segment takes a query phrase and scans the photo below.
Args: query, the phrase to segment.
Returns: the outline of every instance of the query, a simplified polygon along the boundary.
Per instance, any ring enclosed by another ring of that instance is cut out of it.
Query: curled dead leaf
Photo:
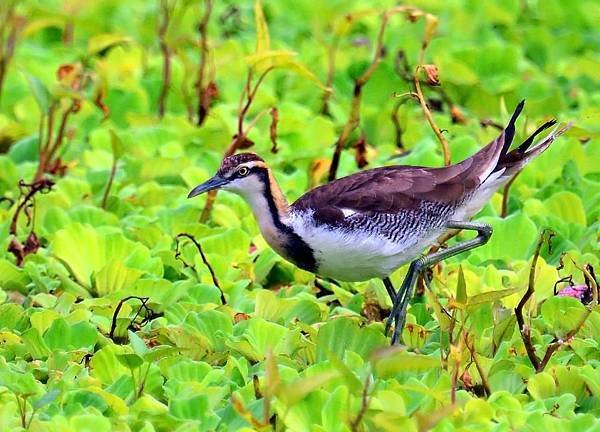
[[[366,147],[366,137],[362,134],[361,137],[357,140],[353,146],[355,150],[355,160],[357,164],[358,168],[363,168],[368,165],[368,161],[366,156],[367,152]]]
[[[270,137],[272,144],[271,153],[278,153],[277,142],[277,128],[279,120],[279,115],[278,111],[276,107],[271,107],[270,114],[272,119],[270,127]]]
[[[242,322],[240,321],[248,320],[250,317],[251,316],[247,314],[242,312],[239,312],[234,315],[234,322],[237,323]]]

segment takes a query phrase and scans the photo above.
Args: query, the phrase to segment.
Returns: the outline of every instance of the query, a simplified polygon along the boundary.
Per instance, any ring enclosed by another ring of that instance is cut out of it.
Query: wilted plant
[[[322,86],[318,78],[301,63],[294,58],[296,53],[289,51],[277,51],[271,49],[268,25],[262,9],[262,2],[257,0],[254,7],[256,30],[256,53],[245,58],[248,65],[245,85],[240,97],[238,112],[237,128],[230,144],[224,154],[224,158],[233,155],[237,150],[251,148],[255,143],[247,136],[260,118],[268,112],[268,108],[256,114],[247,126],[245,124],[246,118],[255,99],[258,91],[268,74],[277,69],[286,69],[310,80]],[[210,191],[207,195],[206,203],[200,218],[200,222],[207,222],[216,198],[216,191]],[[272,117],[271,140],[274,140],[278,120],[271,108]]]
[[[369,80],[379,65],[383,58],[385,52],[384,41],[384,36],[386,28],[391,17],[397,14],[404,14],[407,20],[414,22],[423,17],[426,21],[426,25],[421,48],[420,61],[417,67],[417,74],[423,60],[425,51],[434,34],[437,23],[436,17],[412,6],[397,6],[382,13],[373,59],[363,72],[354,81],[353,93],[348,118],[336,142],[334,152],[332,158],[328,176],[329,181],[336,179],[341,154],[354,130],[360,125],[360,111],[362,95],[362,89]],[[422,105],[427,117],[428,109],[421,95],[419,100],[423,100]],[[447,143],[443,148],[446,160],[447,147]],[[330,54],[331,58],[335,53],[336,42],[332,47],[334,54]],[[431,118],[430,123],[435,132],[436,128]],[[417,96],[420,92],[420,88],[417,86]],[[442,145],[445,142],[442,136]],[[330,66],[334,61],[330,60]],[[418,86],[417,80],[414,85]],[[441,136],[440,132],[435,135]],[[429,112],[428,120],[431,117]]]
[[[15,0],[5,0],[0,6],[0,21],[2,25],[0,28],[0,102],[2,99],[3,86],[6,78],[8,67],[13,57],[16,47],[19,35],[25,23],[25,18],[16,12],[16,6],[18,2]]]

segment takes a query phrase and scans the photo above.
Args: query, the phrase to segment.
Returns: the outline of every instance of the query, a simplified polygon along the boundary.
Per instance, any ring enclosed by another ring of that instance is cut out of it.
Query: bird
[[[527,164],[546,150],[555,139],[572,125],[558,126],[556,120],[547,121],[517,147],[510,151],[515,134],[515,124],[525,104],[524,99],[517,106],[507,125],[495,139],[473,155],[456,164],[442,167],[430,167],[398,165],[379,167],[358,172],[312,189],[291,204],[287,201],[271,169],[261,157],[254,153],[239,153],[224,158],[215,176],[189,191],[188,199],[216,189],[232,192],[244,198],[251,208],[264,238],[277,253],[295,265],[320,277],[352,282],[381,278],[392,303],[392,308],[385,327],[386,335],[393,324],[392,345],[399,343],[410,299],[418,276],[427,268],[450,257],[485,244],[493,233],[491,225],[470,220],[489,200],[495,192],[512,178]],[[435,244],[439,237],[449,230],[471,230],[477,233],[476,237],[427,255],[422,251]],[[396,290],[389,277],[395,270],[409,263],[409,269],[401,286]],[[553,126],[552,130],[534,146],[534,141],[539,134]]]

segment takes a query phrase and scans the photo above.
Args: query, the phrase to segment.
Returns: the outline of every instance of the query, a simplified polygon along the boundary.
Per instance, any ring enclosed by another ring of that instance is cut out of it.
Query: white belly
[[[385,237],[364,233],[349,232],[344,230],[319,226],[301,220],[291,221],[295,230],[307,243],[313,250],[318,266],[317,272],[320,276],[329,277],[342,281],[362,281],[374,278],[382,278],[388,276],[399,267],[415,258],[428,246],[432,244],[441,233],[436,231],[424,238],[409,239],[401,243],[393,242]]]

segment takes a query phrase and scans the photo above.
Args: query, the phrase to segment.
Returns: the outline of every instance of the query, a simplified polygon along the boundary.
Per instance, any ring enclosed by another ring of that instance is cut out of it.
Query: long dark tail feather
[[[530,136],[515,150],[520,153],[524,153],[531,145],[537,136],[543,131],[556,124],[558,120],[552,119],[542,125]]]
[[[525,104],[525,100],[522,100],[517,106],[509,122],[504,131],[504,143],[503,148],[500,155],[500,159],[507,154],[510,147],[514,138],[515,132],[515,124],[517,119],[521,113],[523,109]]]
[[[551,131],[547,136],[540,141],[533,147],[531,147],[536,137],[543,131],[556,124],[556,120],[552,120],[545,123],[541,126],[517,148],[503,156],[498,162],[495,171],[505,170],[503,177],[514,175],[531,160],[536,157],[544,151],[560,136],[572,127],[572,122],[566,124],[559,128],[558,126]]]

